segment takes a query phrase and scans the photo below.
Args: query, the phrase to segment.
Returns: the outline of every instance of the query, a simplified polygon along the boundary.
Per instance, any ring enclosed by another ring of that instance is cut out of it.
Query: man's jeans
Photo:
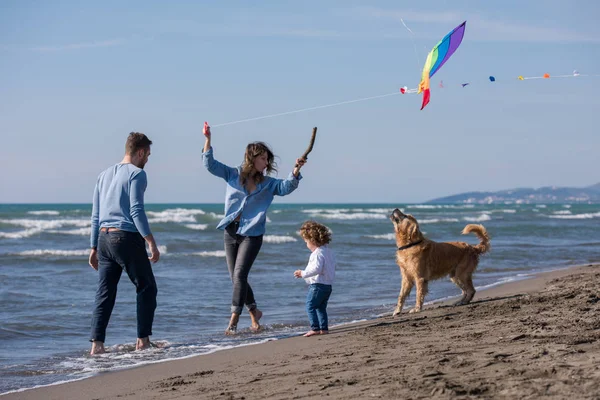
[[[157,287],[149,259],[146,251],[145,242],[142,236],[136,232],[119,231],[105,232],[100,231],[99,235],[98,248],[99,274],[98,287],[95,300],[95,307],[92,318],[91,335],[91,340],[105,342],[106,330],[116,300],[117,286],[124,269],[136,288],[137,300],[137,338],[144,338],[152,335],[152,327],[156,305]]]
[[[328,301],[332,292],[332,285],[322,284],[318,283],[309,285],[306,302],[306,308],[310,323],[311,330],[316,331],[328,331],[328,318],[326,309]]]
[[[263,236],[246,236],[236,235],[239,224],[235,221],[226,227],[224,234],[224,244],[228,269],[233,285],[232,301],[231,312],[239,315],[242,312],[244,303],[250,312],[256,308],[256,303],[253,291],[248,282],[248,276],[251,268],[258,254],[263,242]]]

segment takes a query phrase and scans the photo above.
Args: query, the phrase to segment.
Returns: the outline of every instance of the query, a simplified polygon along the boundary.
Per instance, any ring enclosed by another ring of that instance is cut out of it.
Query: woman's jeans
[[[116,300],[117,286],[124,269],[136,288],[137,298],[137,338],[144,338],[152,335],[152,326],[156,307],[157,287],[149,259],[146,251],[145,242],[142,236],[136,232],[119,231],[105,232],[100,231],[99,236],[98,247],[99,277],[91,328],[91,340],[104,342],[108,323]]]
[[[236,233],[239,226],[239,222],[235,221],[226,227],[224,234],[224,243],[228,268],[231,279],[233,283],[233,288],[231,312],[240,315],[245,304],[249,311],[256,309],[256,303],[253,291],[248,282],[248,276],[251,268],[258,254],[263,242],[263,236],[241,236]]]
[[[332,285],[322,284],[318,283],[309,285],[306,302],[306,309],[312,331],[328,331],[328,318],[326,309],[328,301],[332,292]]]

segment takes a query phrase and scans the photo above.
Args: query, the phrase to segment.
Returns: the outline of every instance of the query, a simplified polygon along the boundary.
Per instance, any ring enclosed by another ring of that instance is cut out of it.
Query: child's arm
[[[321,274],[325,261],[325,257],[321,251],[317,250],[310,258],[309,262],[307,266],[304,271],[301,271],[301,278],[307,278]]]

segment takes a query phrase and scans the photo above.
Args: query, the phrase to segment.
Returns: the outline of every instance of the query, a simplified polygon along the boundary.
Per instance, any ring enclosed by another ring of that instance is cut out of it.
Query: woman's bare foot
[[[229,324],[228,328],[225,330],[225,334],[229,336],[235,335],[237,332],[237,326],[239,319],[239,314],[232,313]]]
[[[149,337],[144,337],[146,338],[138,338],[136,342],[136,350],[144,350],[149,348],[153,346],[152,345],[149,339]]]
[[[319,335],[320,333],[321,332],[317,331],[312,330],[308,332],[303,335],[305,337],[310,337],[315,335]]]
[[[255,309],[249,312],[251,319],[251,325],[250,329],[251,331],[256,333],[256,332],[260,331],[261,327],[259,322],[263,314],[258,308],[255,308]]]
[[[103,354],[107,351],[105,351],[104,343],[99,341],[93,341],[92,343],[92,347],[90,353],[90,355],[94,355]]]
[[[329,334],[329,331],[327,330],[322,330],[321,329],[320,334],[323,335]]]

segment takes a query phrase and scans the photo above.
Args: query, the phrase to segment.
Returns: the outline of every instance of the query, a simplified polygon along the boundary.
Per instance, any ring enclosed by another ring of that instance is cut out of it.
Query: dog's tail
[[[480,242],[478,245],[473,246],[474,250],[475,248],[480,255],[489,251],[491,247],[490,238],[486,230],[483,225],[470,224],[466,225],[462,232],[464,234],[475,233],[478,238],[479,238]]]

